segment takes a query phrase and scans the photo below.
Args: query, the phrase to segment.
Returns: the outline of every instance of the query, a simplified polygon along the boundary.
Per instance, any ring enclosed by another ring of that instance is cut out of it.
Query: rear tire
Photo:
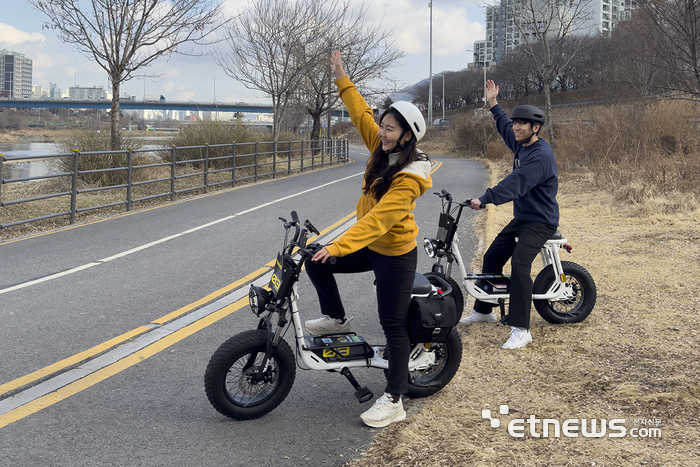
[[[462,357],[462,344],[461,339],[457,330],[453,328],[449,335],[445,343],[431,343],[429,348],[422,351],[427,352],[435,352],[435,363],[428,369],[409,372],[409,382],[407,396],[413,398],[427,397],[436,393],[447,385],[453,378],[460,366]],[[438,387],[424,386],[428,383],[439,383]]]
[[[230,338],[219,347],[212,356],[207,367],[204,380],[207,398],[215,409],[223,415],[238,420],[246,420],[258,418],[270,412],[280,405],[289,393],[294,382],[296,369],[294,355],[288,343],[282,339],[276,351],[268,362],[264,371],[264,379],[257,383],[251,382],[264,358],[268,336],[267,330],[249,330]]]
[[[566,277],[566,287],[571,287],[572,297],[566,300],[533,300],[536,309],[542,318],[552,324],[575,323],[583,321],[592,311],[596,302],[597,292],[595,282],[586,269],[576,263],[563,261],[561,266]],[[554,269],[552,264],[539,272],[533,285],[533,294],[545,294],[555,279]]]

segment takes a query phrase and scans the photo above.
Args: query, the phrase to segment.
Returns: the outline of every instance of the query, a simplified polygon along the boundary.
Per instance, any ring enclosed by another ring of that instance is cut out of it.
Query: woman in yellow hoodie
[[[381,427],[406,418],[400,397],[407,392],[410,343],[407,329],[408,311],[412,287],[417,264],[417,227],[412,212],[416,199],[433,186],[430,174],[431,165],[427,156],[416,148],[417,141],[425,134],[426,128],[422,113],[410,102],[397,102],[381,115],[378,126],[371,110],[343,69],[339,50],[331,55],[331,67],[337,78],[335,83],[352,121],[360,133],[371,154],[364,175],[361,195],[357,203],[357,222],[338,239],[320,250],[306,265],[308,274],[317,291],[323,317],[305,322],[305,327],[311,334],[318,335],[350,332],[350,321],[346,317],[334,274],[375,271],[379,319],[386,337],[389,365],[385,394],[376,401],[372,408],[360,415],[368,426]]]

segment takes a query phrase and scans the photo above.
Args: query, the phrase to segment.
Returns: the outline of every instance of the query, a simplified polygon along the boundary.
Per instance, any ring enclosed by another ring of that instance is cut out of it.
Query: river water
[[[42,159],[28,161],[8,162],[3,163],[2,174],[2,179],[10,179],[36,177],[58,172],[55,168],[56,158]],[[0,155],[7,156],[38,156],[50,154],[59,154],[60,152],[58,145],[54,143],[35,142],[0,143]],[[169,138],[157,137],[143,137],[144,143],[141,149],[148,149],[162,147],[168,147]]]
[[[55,161],[51,159],[42,160],[22,161],[8,163],[3,163],[2,178],[6,179],[25,178],[46,175],[55,172],[53,165]],[[60,153],[57,145],[53,143],[35,143],[0,143],[0,155],[7,156],[36,156]]]

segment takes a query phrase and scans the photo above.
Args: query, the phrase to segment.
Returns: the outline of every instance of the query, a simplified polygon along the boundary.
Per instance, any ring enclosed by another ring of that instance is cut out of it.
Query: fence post
[[[5,157],[4,155],[0,155],[0,208],[2,205],[2,200],[1,202],[2,196],[1,198],[3,181],[2,177],[3,163],[5,159]],[[2,228],[0,225],[0,229]]]
[[[209,162],[209,147],[208,143],[205,143],[205,164],[203,182],[204,180],[203,186],[204,184],[204,192],[207,193],[208,182]]]
[[[256,183],[258,180],[258,143],[256,140],[254,150],[255,148],[254,161],[254,179]]]
[[[301,172],[303,172],[304,166],[304,140],[301,140],[300,149],[301,170]]]
[[[236,161],[236,144],[235,141],[232,145],[232,187],[236,187],[235,183]]]
[[[276,177],[277,170],[276,169],[277,162],[278,144],[277,140],[274,140],[273,143],[273,179],[277,178]]]
[[[292,143],[290,140],[288,143],[288,164],[287,175],[290,175],[291,171],[291,167],[292,151]]]
[[[132,205],[132,148],[127,148],[127,211],[131,211]]]
[[[176,163],[175,165],[176,157],[176,146],[171,144],[171,169],[170,192],[170,201],[175,201],[175,187]]]
[[[71,192],[70,215],[70,221],[69,221],[71,225],[75,224],[76,211],[77,203],[77,184],[79,161],[79,156],[80,154],[78,150],[74,150],[73,153],[72,183]]]

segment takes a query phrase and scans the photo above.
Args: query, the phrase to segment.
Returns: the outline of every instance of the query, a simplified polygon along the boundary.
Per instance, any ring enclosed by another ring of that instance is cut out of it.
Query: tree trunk
[[[121,146],[120,112],[119,101],[120,83],[118,80],[112,79],[112,97],[110,121],[111,123],[111,150],[120,150]]]
[[[554,127],[551,115],[551,88],[548,84],[544,86],[545,102],[545,111],[547,127],[548,141],[556,157],[556,142],[554,138]]]
[[[311,137],[314,140],[320,140],[321,138],[321,114],[319,113],[312,113],[310,114],[313,120],[312,132]]]

